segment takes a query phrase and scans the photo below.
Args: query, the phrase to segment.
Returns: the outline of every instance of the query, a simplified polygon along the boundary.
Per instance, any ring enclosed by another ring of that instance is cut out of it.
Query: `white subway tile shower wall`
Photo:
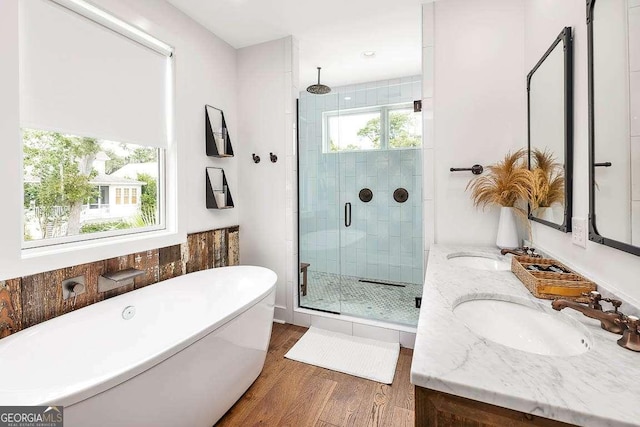
[[[421,99],[421,76],[403,78],[334,88],[331,94],[320,96],[301,91],[300,98],[300,261],[312,264],[310,270],[383,280],[390,280],[422,284],[423,278],[422,215],[422,149],[356,151],[335,153],[323,153],[322,112],[409,102]],[[401,187],[407,189],[410,198],[404,205],[394,201],[393,190]],[[344,227],[344,205],[347,201],[352,204],[352,226]],[[361,202],[357,195],[363,187],[373,191],[373,200],[368,203]]]

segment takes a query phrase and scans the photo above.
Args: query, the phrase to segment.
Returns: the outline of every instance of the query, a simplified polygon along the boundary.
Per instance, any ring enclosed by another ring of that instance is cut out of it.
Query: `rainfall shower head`
[[[331,92],[331,88],[325,85],[321,84],[320,83],[320,73],[321,67],[317,67],[318,71],[318,83],[316,84],[311,85],[306,89],[309,93],[319,95],[327,94],[327,93]]]

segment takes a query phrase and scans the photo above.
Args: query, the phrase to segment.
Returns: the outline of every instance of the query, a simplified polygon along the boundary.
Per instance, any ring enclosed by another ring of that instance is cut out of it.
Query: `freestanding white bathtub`
[[[124,294],[53,319],[0,340],[0,405],[63,405],[65,426],[137,426],[201,426],[212,427],[249,387],[262,370],[270,337],[274,308],[276,274],[266,268],[247,266],[218,268],[189,274]],[[134,307],[135,313],[128,321],[123,314],[127,307]]]

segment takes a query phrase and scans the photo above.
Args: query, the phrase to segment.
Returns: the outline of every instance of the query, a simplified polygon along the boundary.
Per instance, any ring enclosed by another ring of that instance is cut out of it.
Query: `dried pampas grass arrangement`
[[[504,207],[515,207],[519,200],[523,200],[527,201],[531,199],[532,190],[531,179],[531,173],[528,169],[526,163],[525,158],[527,150],[521,149],[514,152],[510,152],[506,154],[503,160],[494,165],[488,166],[488,174],[479,177],[469,182],[466,189],[471,191],[473,203],[475,207],[483,209],[490,205],[498,205]]]
[[[467,189],[471,191],[474,207],[483,209],[490,205],[498,205],[504,208],[511,208],[516,217],[523,225],[527,234],[531,239],[531,226],[528,220],[527,202],[532,199],[532,174],[527,167],[526,156],[528,151],[523,148],[514,152],[508,152],[502,161],[487,167],[488,171],[487,175],[476,178],[467,184]],[[498,246],[502,247],[500,242],[497,242]],[[498,241],[502,240],[498,236]]]
[[[557,163],[552,152],[547,149],[543,150],[535,149],[531,153],[531,197],[529,201],[532,210],[549,207],[556,203],[563,204],[565,195],[565,189],[564,168],[563,164]]]

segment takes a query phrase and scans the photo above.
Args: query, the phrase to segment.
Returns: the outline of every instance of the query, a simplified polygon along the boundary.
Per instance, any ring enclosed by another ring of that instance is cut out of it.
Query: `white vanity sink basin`
[[[495,271],[510,271],[510,263],[505,259],[501,257],[488,254],[464,253],[454,253],[447,256],[449,264],[478,270]]]
[[[588,351],[591,347],[592,340],[588,331],[583,325],[564,314],[553,311],[550,306],[546,306],[525,300],[519,301],[509,301],[510,297],[498,297],[476,298],[464,301],[456,305],[453,310],[456,317],[464,322],[468,328],[478,335],[499,344],[530,353],[549,356],[568,356],[577,355]]]

